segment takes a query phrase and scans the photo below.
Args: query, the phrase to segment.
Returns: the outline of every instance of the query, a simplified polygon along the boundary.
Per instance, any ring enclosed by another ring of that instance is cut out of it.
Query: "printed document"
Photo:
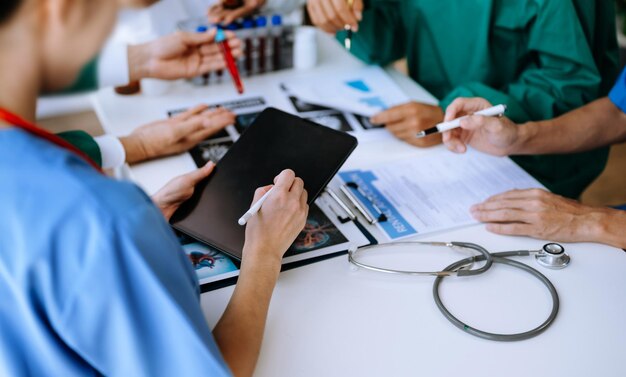
[[[351,191],[372,215],[380,211],[386,215],[387,220],[376,224],[390,241],[459,227],[477,223],[469,213],[470,207],[494,195],[513,189],[544,188],[541,184],[508,158],[491,156],[472,150],[462,155],[455,154],[443,149],[410,159],[392,162],[367,170],[340,171],[339,176],[345,183],[352,182],[358,185],[358,190]]]

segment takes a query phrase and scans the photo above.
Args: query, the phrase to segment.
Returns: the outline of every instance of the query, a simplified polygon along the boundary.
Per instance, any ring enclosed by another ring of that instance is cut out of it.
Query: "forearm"
[[[216,341],[225,359],[235,376],[251,376],[254,371],[260,350],[270,301],[274,287],[280,271],[280,261],[263,260],[258,258],[248,260],[244,258],[239,279],[233,295],[223,315],[213,332]],[[256,256],[264,253],[255,253]]]
[[[586,151],[620,142],[626,141],[626,115],[612,103],[609,99],[605,97],[555,119],[537,122],[530,122],[520,125],[518,140],[512,149],[511,154],[521,155],[544,154],[562,154]]]

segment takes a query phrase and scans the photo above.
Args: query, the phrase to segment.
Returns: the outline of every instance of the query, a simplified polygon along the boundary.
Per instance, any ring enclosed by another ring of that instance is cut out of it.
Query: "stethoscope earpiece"
[[[569,265],[571,259],[567,253],[562,245],[555,243],[548,243],[543,246],[535,255],[536,261],[544,267],[552,269],[560,269],[564,268]]]

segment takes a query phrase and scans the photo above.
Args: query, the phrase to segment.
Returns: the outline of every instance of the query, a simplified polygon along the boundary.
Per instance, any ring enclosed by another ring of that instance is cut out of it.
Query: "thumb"
[[[194,187],[201,181],[206,178],[214,171],[215,165],[212,161],[210,161],[202,167],[198,169],[187,174],[188,184]]]

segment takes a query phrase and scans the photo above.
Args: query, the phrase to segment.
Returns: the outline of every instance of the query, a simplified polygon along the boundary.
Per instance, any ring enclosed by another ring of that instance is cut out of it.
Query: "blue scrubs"
[[[114,181],[101,175],[73,154],[17,128],[0,131],[0,376],[91,376],[96,375],[131,376],[229,376],[230,372],[218,350],[200,308],[197,279],[191,265],[161,214],[144,193],[133,184]]]
[[[624,69],[620,75],[618,79],[613,88],[609,94],[609,98],[622,112],[626,113],[626,69]],[[621,206],[616,207],[617,209],[626,210],[626,204]]]

